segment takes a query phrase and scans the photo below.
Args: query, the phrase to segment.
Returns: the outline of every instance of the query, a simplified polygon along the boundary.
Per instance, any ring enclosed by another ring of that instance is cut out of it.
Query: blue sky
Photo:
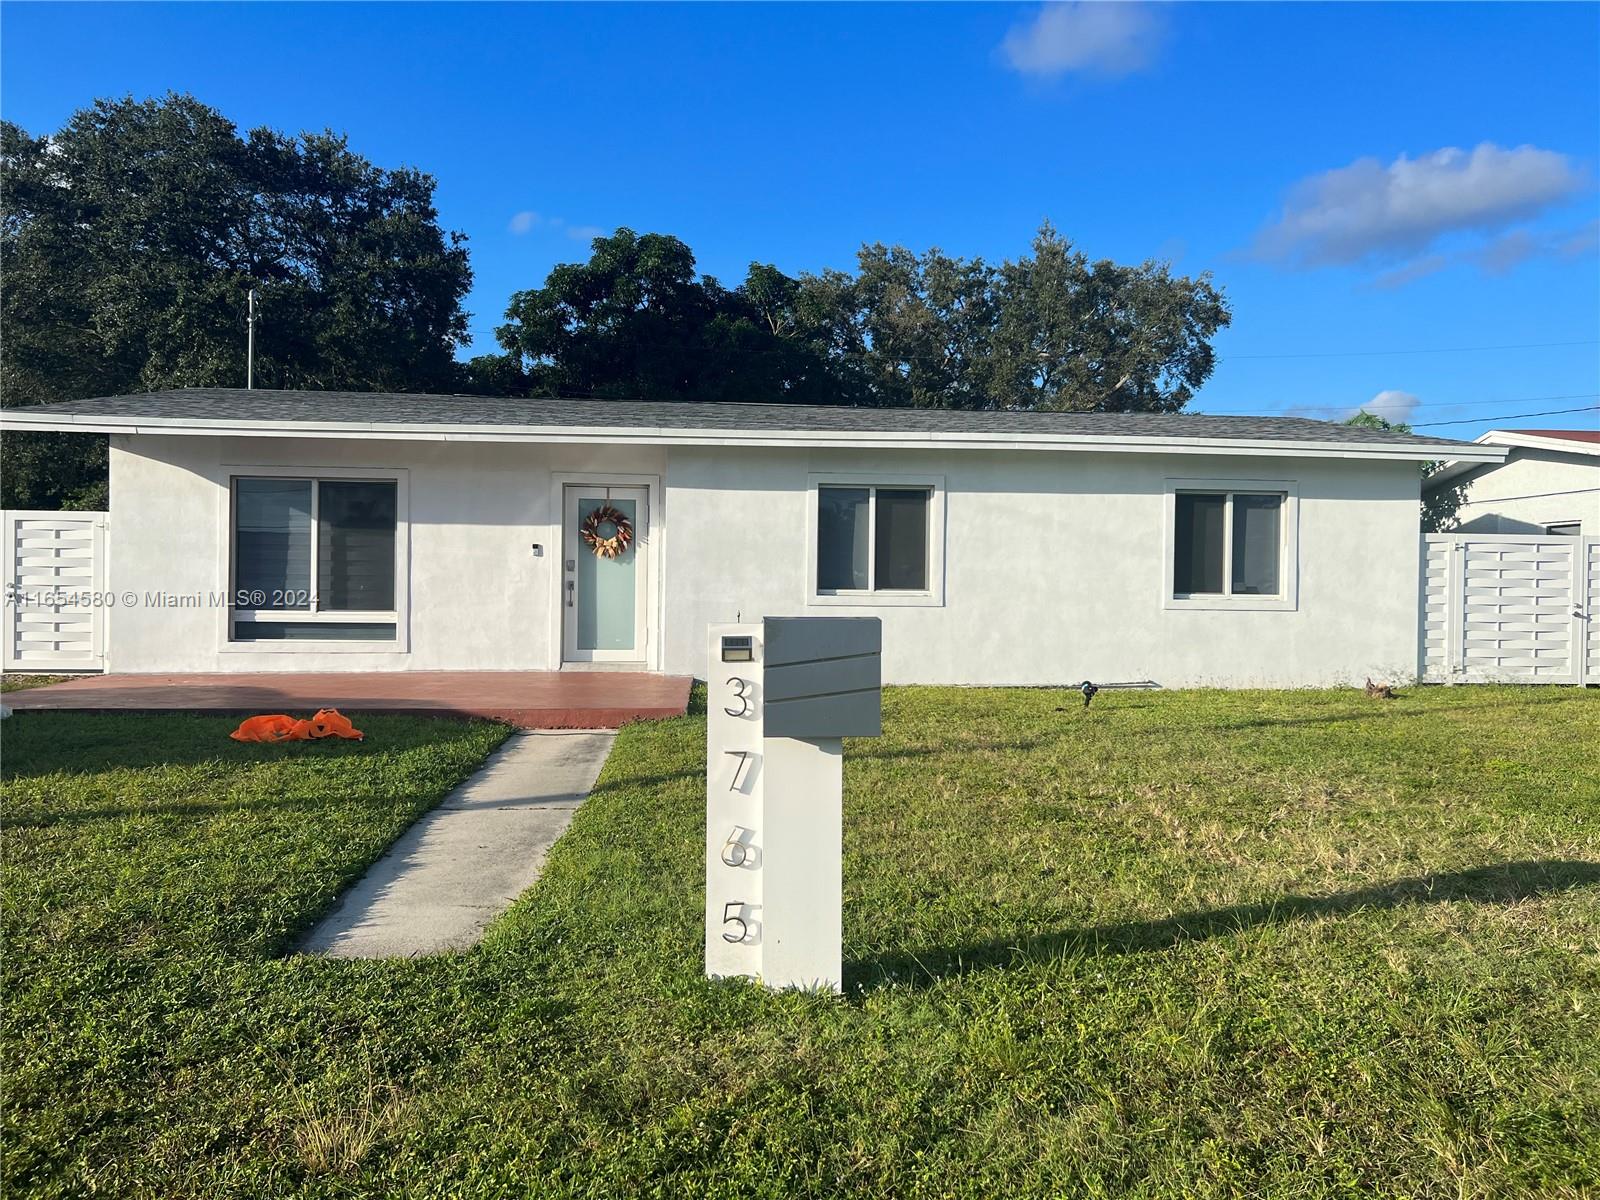
[[[373,161],[433,172],[444,225],[467,232],[477,281],[468,303],[484,349],[512,291],[540,284],[551,265],[583,257],[587,235],[621,225],[683,237],[708,273],[736,282],[752,258],[795,272],[847,265],[867,239],[999,259],[1018,254],[1046,216],[1093,257],[1170,258],[1181,272],[1212,271],[1234,304],[1234,325],[1217,339],[1221,362],[1195,409],[1337,416],[1377,397],[1418,422],[1600,404],[1600,191],[1600,5],[815,5],[0,5],[0,112],[35,133],[53,129],[95,96],[189,91],[244,126],[337,129]],[[1596,427],[1600,411],[1433,427],[1440,434],[1469,437],[1492,425]]]

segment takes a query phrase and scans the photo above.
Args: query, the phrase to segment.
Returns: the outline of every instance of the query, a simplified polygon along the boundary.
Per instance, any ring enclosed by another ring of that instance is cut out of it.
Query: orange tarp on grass
[[[364,735],[353,727],[352,723],[335,709],[322,709],[309,719],[296,719],[282,714],[264,715],[247,718],[229,737],[240,742],[276,742],[292,740],[309,740],[333,736],[361,741]]]

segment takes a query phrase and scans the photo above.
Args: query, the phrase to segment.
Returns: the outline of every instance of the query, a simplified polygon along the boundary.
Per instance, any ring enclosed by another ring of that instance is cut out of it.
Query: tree
[[[289,136],[261,128],[243,136],[223,115],[185,95],[158,100],[97,101],[53,134],[35,137],[11,123],[0,124],[0,253],[6,262],[6,286],[0,298],[0,395],[7,406],[181,386],[240,386],[244,381],[246,292],[254,285],[260,294],[255,376],[259,386],[450,391],[461,377],[453,351],[467,339],[461,301],[472,281],[462,234],[440,230],[430,176],[411,169],[383,170],[350,150],[344,137],[329,133]],[[15,434],[6,437],[4,502],[8,507],[103,502],[104,440],[75,435]]]
[[[527,359],[527,374],[536,393],[642,399],[677,399],[692,393],[702,364],[701,338],[713,312],[706,289],[696,278],[693,253],[678,238],[619,229],[613,236],[594,238],[588,263],[559,265],[551,271],[543,287],[514,294],[506,314],[512,323],[496,331],[503,347]]]
[[[729,292],[712,280],[706,282],[716,310],[705,336],[706,363],[696,398],[709,400],[815,404],[864,403],[866,394],[849,380],[828,355],[829,323],[800,280],[786,275],[771,264],[750,263],[743,284]]]
[[[1425,489],[1422,494],[1421,507],[1421,525],[1423,532],[1448,532],[1457,526],[1459,509],[1466,499],[1468,486],[1465,482],[1437,488],[1431,494]],[[1363,409],[1345,421],[1346,425],[1399,432],[1408,434],[1413,432],[1412,426],[1406,423],[1391,421]],[[1420,466],[1424,479],[1442,465],[1442,461],[1427,461]]]
[[[1226,300],[1205,272],[1196,278],[1174,276],[1167,264],[1150,261],[1131,267],[1104,260],[1091,263],[1046,221],[1032,243],[1033,254],[1005,264],[999,271],[996,331],[987,388],[997,406],[1028,409],[1171,412],[1181,410],[1210,375],[1216,362],[1209,340],[1232,319]]]
[[[735,400],[780,402],[826,402],[836,398],[825,360],[810,346],[797,283],[773,267],[752,263],[746,282],[731,292],[712,277],[697,275],[692,250],[676,237],[619,228],[613,235],[594,238],[588,262],[554,267],[543,287],[515,293],[497,337],[509,360],[474,361],[473,382],[493,386],[524,379],[529,394],[655,400]]]
[[[747,400],[977,409],[1008,408],[1171,412],[1183,407],[1214,368],[1210,338],[1231,319],[1225,300],[1207,277],[1178,277],[1164,264],[1091,263],[1046,223],[1033,242],[1032,255],[995,267],[983,261],[878,244],[862,246],[854,273],[831,270],[791,278],[769,264],[752,263],[743,284],[729,291],[709,276],[696,276],[693,254],[678,238],[621,230],[595,241],[588,263],[558,266],[542,287],[515,295],[498,339],[515,364],[483,364],[473,375],[489,384],[526,372],[533,392],[655,399]]]
[[[864,245],[857,257],[858,272],[854,277],[836,271],[803,278],[800,286],[841,379],[851,379],[874,405],[975,409],[995,406],[987,392],[985,368],[997,313],[994,272],[980,259],[953,259],[936,248],[919,255],[904,246]]]

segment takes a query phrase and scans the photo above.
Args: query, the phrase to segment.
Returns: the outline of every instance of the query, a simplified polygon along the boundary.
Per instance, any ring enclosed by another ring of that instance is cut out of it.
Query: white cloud
[[[1308,178],[1294,187],[1280,217],[1256,237],[1257,256],[1311,266],[1377,261],[1401,261],[1429,250],[1444,235],[1460,232],[1496,233],[1570,197],[1586,184],[1584,172],[1567,155],[1527,145],[1509,149],[1485,142],[1469,152],[1449,146],[1414,159],[1402,155],[1386,166],[1372,157]]]
[[[1161,43],[1165,27],[1150,7],[1135,0],[1099,0],[1095,2],[1069,1],[1045,4],[1031,21],[1014,26],[1005,37],[999,49],[1012,69],[1028,75],[1055,76],[1077,71],[1116,77],[1148,67]]]
[[[1543,232],[1515,229],[1472,248],[1447,254],[1430,254],[1380,274],[1371,283],[1377,289],[1392,290],[1452,267],[1464,265],[1476,268],[1489,276],[1502,276],[1526,263],[1539,260],[1559,262],[1591,257],[1600,249],[1600,220],[1578,228]]]
[[[1540,252],[1542,248],[1538,239],[1527,230],[1517,229],[1496,238],[1477,251],[1474,258],[1486,273],[1497,276],[1505,275]]]
[[[1388,389],[1379,392],[1365,404],[1347,414],[1352,416],[1363,410],[1393,422],[1408,422],[1420,402],[1416,395],[1401,390]]]
[[[597,226],[584,224],[569,224],[565,218],[558,216],[542,215],[529,209],[515,213],[507,226],[511,233],[519,236],[528,234],[536,228],[552,231],[558,231],[572,240],[586,244],[606,231]]]
[[[1404,286],[1417,280],[1437,273],[1450,265],[1451,259],[1444,255],[1429,255],[1392,270],[1385,271],[1373,280],[1373,286],[1383,290],[1393,290]]]
[[[1600,250],[1600,220],[1595,220],[1580,228],[1562,236],[1556,248],[1556,253],[1562,258],[1573,258],[1590,256]]]
[[[1392,422],[1409,422],[1421,402],[1415,394],[1395,389],[1387,389],[1377,393],[1368,401],[1357,406],[1329,405],[1290,405],[1285,410],[1285,415],[1337,422],[1343,422],[1364,411]]]

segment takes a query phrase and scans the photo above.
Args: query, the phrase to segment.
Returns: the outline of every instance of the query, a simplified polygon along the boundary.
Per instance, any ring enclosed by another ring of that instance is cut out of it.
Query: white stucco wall
[[[622,472],[661,476],[665,459],[660,449],[387,441],[228,439],[187,436],[119,435],[112,438],[110,468],[112,507],[107,580],[113,592],[134,592],[141,602],[112,609],[108,634],[109,671],[544,669],[555,664],[553,599],[560,588],[559,513],[553,512],[553,474]],[[396,652],[348,653],[304,643],[277,649],[227,647],[222,613],[216,608],[164,609],[143,603],[146,592],[203,593],[226,588],[226,497],[229,477],[271,466],[405,469],[409,512],[409,622]],[[545,547],[541,558],[531,552],[535,542]]]
[[[117,607],[109,616],[108,667],[115,671],[545,669],[559,665],[560,518],[554,507],[561,475],[636,475],[662,478],[649,536],[659,571],[647,667],[703,676],[706,625],[769,615],[877,615],[883,617],[886,680],[893,683],[1028,684],[1151,679],[1163,685],[1289,686],[1410,677],[1417,667],[1418,476],[1415,464],[1340,460],[982,451],[822,451],[136,436],[113,437],[108,577],[114,591],[200,593],[226,589],[227,480],[256,466],[405,468],[409,511],[409,619],[396,652],[354,653],[303,643],[268,650],[227,645],[224,614],[216,608]],[[943,476],[944,603],[935,607],[819,606],[807,602],[808,475],[824,472]],[[1165,607],[1165,481],[1171,477],[1294,481],[1298,494],[1298,599],[1291,611],[1176,611]]]
[[[1537,449],[1513,447],[1505,463],[1481,468],[1468,477],[1467,499],[1458,512],[1459,532],[1541,535],[1550,524],[1580,521],[1584,535],[1600,534],[1600,457]]]
[[[746,451],[742,453],[673,449],[668,469],[671,563],[666,590],[666,668],[701,674],[705,625],[768,615],[878,615],[884,622],[884,678],[891,683],[1012,684],[1152,680],[1164,685],[1295,686],[1414,676],[1416,669],[1420,474],[1416,464],[1336,460],[1020,452],[905,452],[894,456],[892,471],[943,475],[946,488],[945,594],[943,607],[806,606],[806,483],[809,472],[871,472],[883,459],[872,452]],[[1176,611],[1165,608],[1165,481],[1170,477],[1291,480],[1299,487],[1299,596],[1294,611]]]

